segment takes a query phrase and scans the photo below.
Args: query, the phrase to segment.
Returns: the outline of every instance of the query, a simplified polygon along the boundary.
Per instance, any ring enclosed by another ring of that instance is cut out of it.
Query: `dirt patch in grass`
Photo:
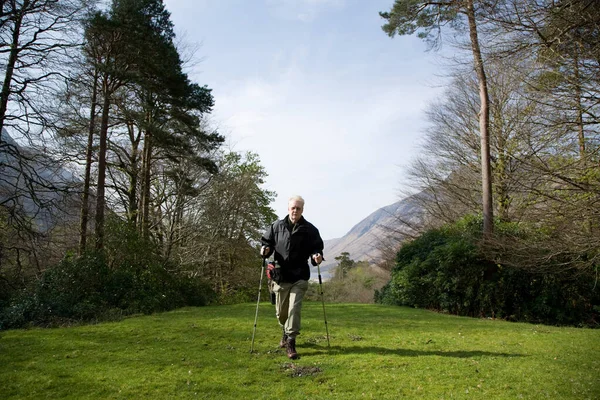
[[[313,376],[323,371],[319,367],[313,366],[299,366],[292,363],[287,363],[282,365],[282,370],[286,373],[293,378],[298,377],[309,376]]]
[[[308,344],[318,344],[322,342],[327,342],[327,336],[325,335],[319,335],[315,336],[311,336],[304,338],[304,342]]]

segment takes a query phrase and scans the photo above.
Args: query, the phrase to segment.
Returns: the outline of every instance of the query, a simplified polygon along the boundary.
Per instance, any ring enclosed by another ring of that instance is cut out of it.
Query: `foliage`
[[[0,310],[6,307],[16,327],[30,322],[44,324],[101,318],[105,310],[115,310],[116,315],[167,309],[182,305],[244,301],[254,297],[259,260],[255,245],[264,226],[275,218],[270,203],[275,194],[261,188],[266,174],[256,154],[223,154],[219,149],[225,139],[208,123],[206,116],[211,112],[215,102],[210,88],[190,80],[186,63],[195,61],[181,56],[170,16],[163,0],[117,0],[106,3],[72,0],[60,1],[7,2],[2,11],[10,18],[2,24],[0,39],[8,50],[18,27],[19,10],[14,7],[28,7],[22,38],[33,39],[21,48],[27,65],[14,76],[21,78],[41,71],[62,76],[49,87],[43,87],[48,79],[28,82],[39,89],[48,130],[44,135],[44,146],[61,156],[50,165],[86,166],[82,187],[76,177],[77,192],[65,195],[69,203],[61,222],[49,228],[47,236],[31,236],[25,228],[31,217],[25,218],[20,231],[2,229],[0,236]],[[68,47],[69,55],[59,64],[40,61],[58,58]],[[2,101],[9,99],[13,110],[20,97],[3,94]],[[45,184],[40,190],[55,194],[59,189]],[[96,235],[96,253],[89,253],[92,235]],[[24,176],[22,164],[14,166],[16,176]],[[70,254],[79,238],[78,258]],[[57,23],[46,34],[46,21]],[[15,212],[1,208],[3,227],[5,214]],[[30,196],[46,201],[37,191]],[[7,69],[5,81],[12,80]],[[0,122],[5,120],[0,106]]]
[[[357,262],[351,259],[349,252],[343,252],[338,256],[334,258],[339,262],[337,266],[333,268],[333,275],[330,280],[322,282],[323,296],[326,302],[334,302],[373,303],[374,291],[381,288],[389,279],[389,272],[383,270],[377,266],[371,265],[366,261],[361,261]],[[319,284],[315,282],[310,282],[306,298],[315,301],[321,301],[321,288]]]
[[[259,253],[255,246],[259,243],[264,227],[277,218],[270,205],[275,193],[262,188],[267,175],[257,155],[253,153],[240,154],[232,152],[223,155],[218,164],[219,173],[215,174],[201,196],[193,202],[189,218],[182,227],[184,233],[177,250],[183,267],[188,271],[210,281],[215,291],[228,302],[235,298],[239,300],[249,300],[254,296],[261,263]]]
[[[119,225],[113,220],[111,234],[114,239],[108,240],[106,253],[89,252],[79,257],[68,255],[59,263],[44,271],[39,280],[14,295],[0,312],[0,329],[14,328],[32,325],[44,326],[81,321],[94,321],[109,318],[113,315],[126,315],[138,313],[151,313],[188,305],[200,306],[209,303],[214,297],[208,284],[199,278],[180,273],[154,253],[146,242],[132,229],[123,223]]]
[[[356,266],[356,262],[350,258],[350,254],[347,252],[342,252],[339,256],[335,257],[335,260],[338,261],[338,265],[335,268],[334,279],[344,280],[350,270]]]
[[[459,315],[504,318],[509,320],[553,324],[588,325],[597,326],[598,313],[593,309],[600,304],[600,295],[594,283],[593,277],[575,270],[538,274],[513,266],[501,265],[486,257],[480,246],[480,239],[477,232],[481,224],[480,218],[468,217],[456,223],[428,231],[415,240],[402,246],[397,255],[397,263],[389,283],[375,294],[377,303],[405,305]],[[497,235],[527,235],[527,233],[515,228],[515,224],[498,223]]]
[[[339,303],[349,302],[356,303],[372,303],[374,300],[374,292],[382,287],[389,279],[389,272],[383,270],[375,266],[371,266],[366,262],[363,261],[355,263],[354,267],[348,272],[343,280],[335,278],[335,277],[323,283],[323,292],[325,301]],[[320,290],[318,283],[310,283],[306,298],[315,301],[321,301]]]
[[[396,34],[401,35],[411,35],[417,32],[417,36],[422,39],[431,40],[432,46],[439,39],[441,27],[448,24],[455,28],[462,27],[461,20],[458,16],[459,6],[459,2],[452,0],[446,0],[438,1],[434,3],[426,0],[395,0],[390,12],[380,12],[380,16],[387,21],[382,28],[388,35],[392,37]]]
[[[542,77],[548,74],[535,68],[540,63],[536,57],[516,53],[500,58],[492,57],[486,62],[490,86],[492,159],[495,213],[500,220],[540,229],[524,237],[509,237],[501,235],[493,240],[499,243],[492,257],[501,264],[510,264],[536,272],[552,268],[559,274],[563,269],[576,268],[593,272],[598,264],[599,233],[598,224],[600,209],[596,206],[598,187],[598,124],[593,117],[593,99],[585,100],[585,109],[589,111],[582,120],[575,118],[573,108],[567,103],[565,87],[558,93]],[[425,194],[416,198],[425,211],[430,227],[438,227],[443,223],[451,223],[468,214],[477,212],[480,207],[480,195],[481,171],[478,166],[477,107],[477,86],[472,72],[456,71],[444,97],[428,110],[430,124],[423,142],[424,154],[412,163],[409,173],[412,187]],[[546,261],[552,253],[554,260],[564,256],[564,261],[571,260],[569,264],[561,262],[551,264]],[[571,102],[577,102],[575,93],[570,92]]]
[[[303,330],[296,343],[301,359],[290,362],[278,345],[281,333],[275,318],[273,306],[265,302],[260,305],[253,354],[249,354],[256,303],[181,309],[166,313],[129,318],[119,322],[56,329],[3,331],[0,343],[0,390],[3,399],[73,398],[82,399],[112,398],[179,399],[298,399],[417,398],[421,399],[474,398],[499,399],[512,398],[599,399],[600,349],[594,344],[600,341],[600,330],[580,329],[463,318],[402,307],[356,304],[327,304],[331,348],[327,347],[321,302],[306,302],[303,308]]]

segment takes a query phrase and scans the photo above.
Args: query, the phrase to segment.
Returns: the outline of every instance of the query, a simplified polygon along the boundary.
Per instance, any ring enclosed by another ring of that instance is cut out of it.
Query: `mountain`
[[[422,210],[417,201],[418,196],[423,195],[420,193],[403,199],[390,205],[381,208],[372,213],[354,226],[351,230],[342,237],[324,241],[325,246],[324,251],[326,260],[321,265],[321,275],[325,281],[333,275],[333,270],[338,262],[334,259],[343,252],[348,252],[351,259],[355,261],[367,261],[373,265],[380,261],[381,252],[377,247],[381,240],[390,236],[391,232],[401,240],[402,234],[398,232],[401,225],[399,221],[405,221],[411,223],[416,223],[420,221],[422,214]]]
[[[73,222],[78,219],[78,205],[79,197],[74,189],[81,184],[80,180],[60,162],[51,158],[44,150],[20,145],[3,128],[0,140],[0,204],[8,209],[12,216],[32,222],[34,229],[40,232],[47,232],[59,223]]]

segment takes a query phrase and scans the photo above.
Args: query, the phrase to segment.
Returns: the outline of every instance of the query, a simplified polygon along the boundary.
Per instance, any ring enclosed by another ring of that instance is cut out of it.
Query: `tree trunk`
[[[493,217],[492,184],[489,131],[489,122],[490,118],[489,103],[489,97],[486,76],[478,38],[477,28],[473,0],[467,0],[467,14],[469,26],[470,38],[474,61],[475,69],[478,77],[480,100],[480,106],[479,121],[481,140],[481,158],[482,180],[483,232],[485,238],[489,238],[493,232]]]
[[[86,162],[84,184],[82,196],[82,200],[80,222],[80,232],[79,255],[82,255],[85,250],[87,242],[87,227],[89,215],[89,195],[91,175],[92,156],[93,146],[93,139],[95,128],[96,109],[98,85],[98,73],[96,69],[94,72],[90,116],[88,139],[86,153]]]
[[[497,161],[495,166],[493,179],[495,183],[494,187],[496,196],[495,199],[497,215],[500,221],[507,222],[510,220],[509,213],[512,200],[509,187],[509,179],[510,175],[509,168],[510,159],[505,129],[505,124],[502,113],[504,112],[500,106],[501,101],[500,99],[493,109],[494,125],[495,131]]]
[[[152,134],[148,129],[145,134],[143,157],[142,197],[141,212],[141,231],[142,235],[145,239],[149,239],[149,217],[150,191],[151,162],[152,146]]]
[[[578,135],[579,155],[584,175],[584,180],[583,182],[588,188],[590,184],[590,176],[588,169],[588,162],[586,154],[585,131],[584,126],[582,97],[583,97],[580,73],[579,57],[578,54],[579,51],[576,47],[574,54],[573,64],[574,70],[576,111],[577,113],[576,122]],[[587,234],[591,234],[593,227],[592,219],[588,211],[586,209],[583,216],[583,228]]]
[[[0,140],[2,137],[2,132],[6,116],[8,102],[8,98],[10,94],[10,89],[13,77],[15,65],[18,59],[19,47],[19,39],[23,16],[23,12],[19,12],[16,16],[14,30],[13,30],[11,46],[8,62],[5,67],[5,77],[0,95]]]
[[[104,77],[103,90],[104,97],[100,131],[100,135],[98,161],[98,170],[96,212],[95,222],[96,238],[96,250],[102,250],[104,245],[104,222],[105,198],[106,163],[108,125],[110,101],[110,93],[108,87],[108,77]]]
[[[576,121],[578,133],[579,155],[580,159],[585,166],[586,162],[585,129],[584,131],[583,117],[582,92],[580,76],[580,70],[579,66],[578,53],[576,49],[573,62],[574,64],[575,94],[576,105],[577,111],[577,119]]]
[[[129,159],[131,165],[130,184],[128,192],[128,220],[131,225],[135,226],[138,216],[138,191],[137,193],[139,174],[139,141],[140,135],[135,135],[135,128],[132,123],[128,122],[128,127],[130,139],[132,145],[131,152]]]

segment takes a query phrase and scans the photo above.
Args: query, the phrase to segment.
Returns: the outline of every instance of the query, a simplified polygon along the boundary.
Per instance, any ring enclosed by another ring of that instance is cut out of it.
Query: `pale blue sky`
[[[357,223],[375,210],[400,200],[399,190],[406,185],[402,169],[416,153],[418,141],[425,126],[424,109],[442,93],[438,55],[426,52],[426,44],[415,37],[398,37],[391,39],[381,30],[382,20],[377,13],[389,9],[394,0],[165,0],[179,38],[189,44],[201,44],[195,56],[202,60],[189,72],[192,79],[213,89],[216,104],[211,120],[227,138],[230,149],[240,152],[250,151],[257,152],[269,175],[265,187],[278,193],[273,206],[279,216],[286,215],[288,197],[298,194],[306,199],[304,216],[318,227],[324,239],[340,238]]]

